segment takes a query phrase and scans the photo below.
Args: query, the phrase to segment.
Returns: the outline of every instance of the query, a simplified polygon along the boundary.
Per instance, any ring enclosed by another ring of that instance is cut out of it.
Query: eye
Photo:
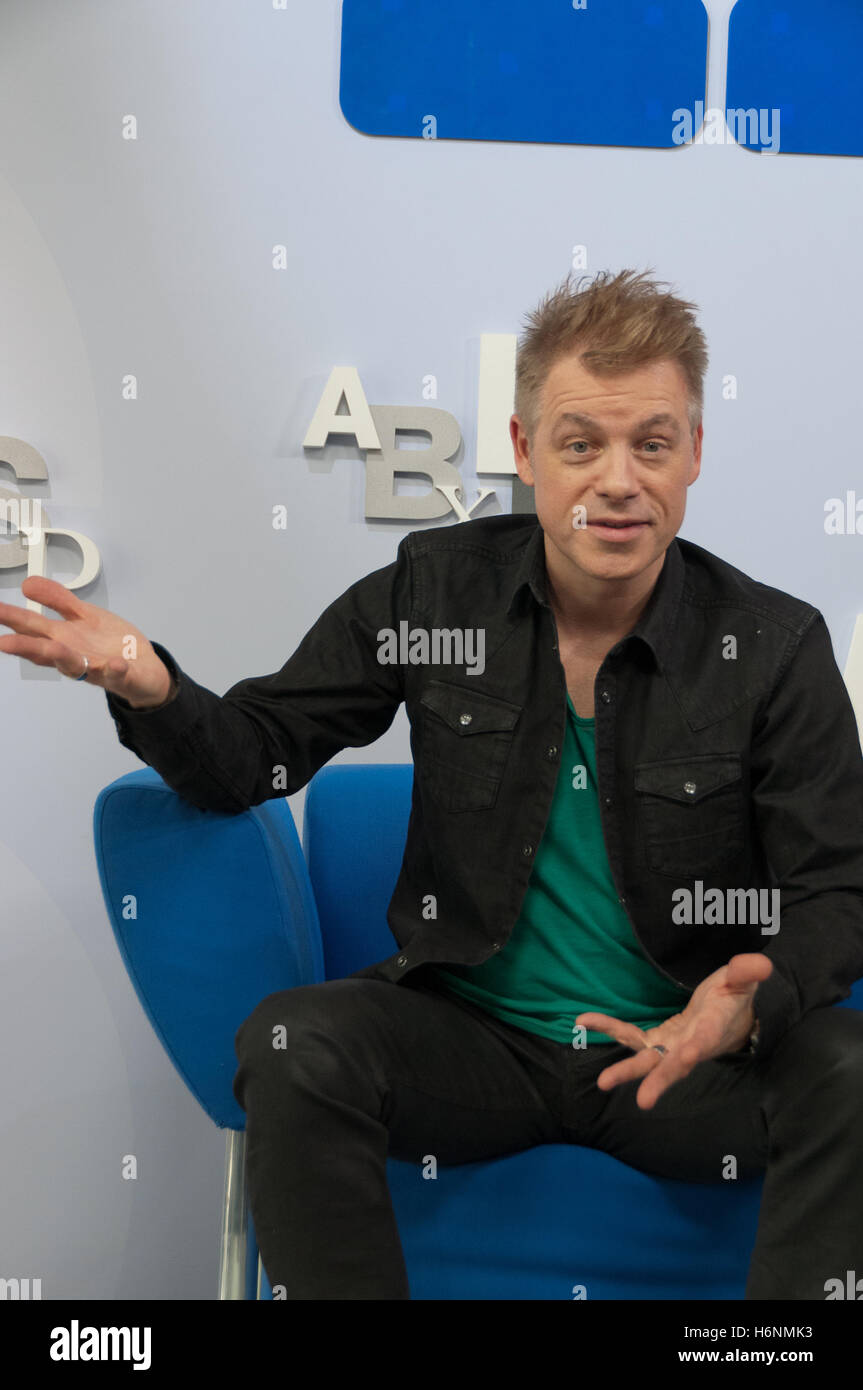
[[[589,443],[584,440],[573,441],[569,446],[566,446],[570,449],[579,449],[579,446],[584,446],[584,449],[589,449],[590,447]]]
[[[665,441],[653,439],[645,442],[642,447],[646,450],[651,449],[652,445],[656,447],[656,449],[661,449],[667,447]]]

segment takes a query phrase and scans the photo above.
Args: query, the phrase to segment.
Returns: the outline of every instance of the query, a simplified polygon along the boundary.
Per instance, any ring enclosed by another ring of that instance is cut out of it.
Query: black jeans
[[[769,1059],[731,1053],[703,1063],[667,1090],[650,1110],[637,1109],[638,1079],[601,1093],[594,1082],[602,1068],[633,1053],[613,1042],[576,1049],[511,1026],[469,1003],[445,995],[422,968],[400,985],[351,977],[274,993],[261,1002],[236,1033],[238,1068],[233,1092],[247,1114],[247,1178],[251,1209],[264,1268],[273,1287],[283,1285],[287,1299],[409,1299],[410,1288],[386,1178],[387,1155],[419,1162],[431,1152],[441,1165],[472,1162],[548,1143],[575,1143],[602,1150],[647,1173],[693,1181],[720,1181],[724,1155],[736,1155],[738,1178],[766,1173],[759,1222],[746,1288],[746,1299],[825,1300],[825,1281],[863,1270],[863,1012],[836,1007],[813,1010],[787,1033]]]

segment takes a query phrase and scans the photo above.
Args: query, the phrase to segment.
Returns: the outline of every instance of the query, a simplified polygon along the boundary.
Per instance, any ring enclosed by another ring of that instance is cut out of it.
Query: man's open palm
[[[17,605],[0,603],[0,626],[11,628],[15,635],[0,636],[0,651],[25,658],[40,666],[53,666],[64,675],[77,679],[87,669],[87,683],[97,685],[138,705],[157,705],[168,698],[171,688],[170,673],[145,636],[132,624],[107,610],[82,600],[59,581],[34,576],[24,581],[21,591],[27,599],[46,605],[62,616],[55,620]]]
[[[621,1083],[644,1076],[648,1077],[637,1092],[636,1101],[641,1109],[650,1109],[669,1086],[689,1073],[698,1063],[728,1052],[738,1051],[746,1043],[753,1025],[752,999],[759,984],[771,974],[774,965],[764,953],[743,953],[735,956],[698,985],[684,1010],[646,1032],[634,1025],[601,1013],[584,1011],[574,1021],[590,1029],[607,1033],[617,1041],[636,1050],[636,1055],[604,1069],[597,1078],[598,1087],[605,1091]],[[667,1049],[666,1056],[652,1050],[656,1043]]]

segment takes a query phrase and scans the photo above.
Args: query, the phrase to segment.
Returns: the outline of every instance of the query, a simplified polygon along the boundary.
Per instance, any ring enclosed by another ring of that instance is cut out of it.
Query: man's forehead
[[[602,415],[652,417],[664,414],[675,420],[686,411],[687,392],[685,380],[677,364],[666,359],[646,367],[602,376],[589,372],[576,359],[554,362],[546,378],[541,395],[541,413],[553,428],[565,415],[585,417],[596,424]]]
[[[550,427],[555,430],[571,427],[590,428],[602,426],[602,420],[590,413],[566,410],[567,411],[556,412],[550,423]],[[677,415],[671,411],[659,409],[647,415],[640,415],[636,423],[642,428],[654,428],[665,427],[674,431],[679,430],[679,421]]]

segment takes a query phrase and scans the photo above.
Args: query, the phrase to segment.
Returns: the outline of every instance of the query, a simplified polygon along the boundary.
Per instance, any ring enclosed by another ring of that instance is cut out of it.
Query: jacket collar
[[[678,609],[683,588],[685,564],[676,536],[666,550],[664,563],[644,611],[635,626],[625,639],[638,638],[650,648],[661,671],[668,661],[678,622]],[[511,616],[522,589],[529,589],[539,604],[548,606],[547,585],[543,529],[537,520],[532,530],[505,596],[507,617]]]

